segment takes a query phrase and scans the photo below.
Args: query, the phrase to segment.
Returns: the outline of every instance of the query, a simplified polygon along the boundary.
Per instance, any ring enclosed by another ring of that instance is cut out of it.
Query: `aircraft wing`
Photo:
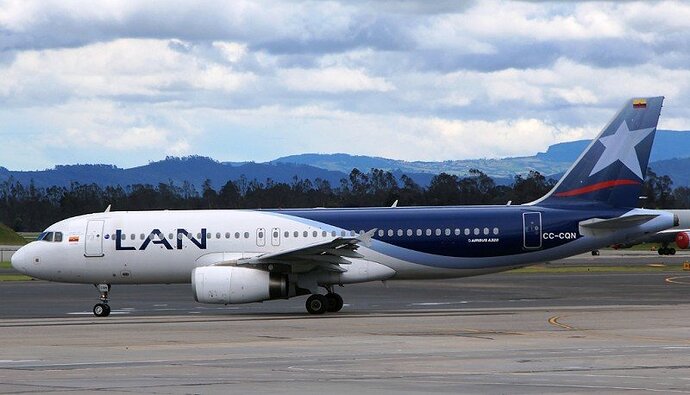
[[[355,237],[335,237],[331,239],[297,248],[290,249],[258,255],[253,257],[241,258],[237,260],[236,265],[243,265],[286,264],[298,268],[298,271],[306,271],[314,268],[318,268],[333,271],[342,272],[347,271],[339,265],[346,265],[351,263],[347,258],[362,258],[363,256],[356,251],[361,243],[369,245],[376,228],[365,233]]]

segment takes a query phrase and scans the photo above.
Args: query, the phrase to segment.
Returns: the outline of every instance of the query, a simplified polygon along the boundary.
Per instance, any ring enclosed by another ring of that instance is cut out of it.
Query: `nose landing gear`
[[[111,310],[108,304],[108,293],[110,289],[110,284],[95,284],[95,287],[99,290],[100,294],[100,303],[96,304],[93,308],[93,312],[95,316],[100,317],[105,317],[109,316]]]

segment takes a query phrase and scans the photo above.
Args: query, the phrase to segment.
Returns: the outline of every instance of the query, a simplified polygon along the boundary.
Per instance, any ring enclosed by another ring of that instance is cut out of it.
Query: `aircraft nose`
[[[14,253],[11,258],[11,266],[16,270],[23,274],[27,274],[28,270],[29,261],[28,259],[28,255],[26,251],[26,247],[22,247]]]

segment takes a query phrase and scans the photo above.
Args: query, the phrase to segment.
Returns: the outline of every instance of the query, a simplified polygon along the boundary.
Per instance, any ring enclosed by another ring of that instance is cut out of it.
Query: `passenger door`
[[[523,216],[523,247],[526,249],[538,249],[542,247],[542,236],[541,238],[542,229],[541,212],[526,212],[522,214]]]
[[[104,220],[89,220],[87,223],[85,239],[85,251],[84,255],[87,257],[100,257],[104,256],[103,251],[103,236]]]

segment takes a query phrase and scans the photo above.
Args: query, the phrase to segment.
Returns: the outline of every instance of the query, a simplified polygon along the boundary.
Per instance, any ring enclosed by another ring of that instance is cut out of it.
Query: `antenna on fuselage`
[[[110,203],[105,210],[104,212],[106,213],[110,212],[111,208],[111,207]]]
[[[398,205],[399,200],[395,200],[391,206],[389,207],[393,208],[396,208]]]

